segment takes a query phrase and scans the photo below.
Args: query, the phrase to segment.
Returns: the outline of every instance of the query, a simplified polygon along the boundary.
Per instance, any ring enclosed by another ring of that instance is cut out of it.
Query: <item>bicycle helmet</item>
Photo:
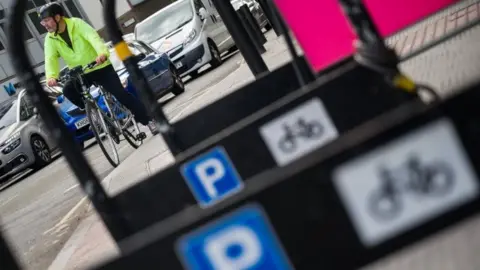
[[[57,15],[64,16],[64,10],[62,6],[58,3],[56,2],[52,2],[46,4],[41,7],[40,8],[38,13],[39,13],[40,20],[42,20],[48,17],[53,17]]]
[[[40,19],[41,20],[42,20],[49,17],[54,17],[57,15],[64,16],[65,13],[63,8],[59,3],[55,2],[51,2],[46,4],[41,7],[40,8],[38,12]],[[58,33],[58,23],[55,19],[56,26],[56,30],[54,34],[56,36]]]

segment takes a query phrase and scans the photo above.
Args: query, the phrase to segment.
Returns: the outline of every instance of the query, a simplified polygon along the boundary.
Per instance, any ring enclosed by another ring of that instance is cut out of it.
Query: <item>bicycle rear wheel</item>
[[[86,103],[86,113],[96,140],[100,147],[106,158],[113,167],[117,167],[120,162],[119,156],[116,148],[116,144],[113,139],[109,129],[103,117],[98,108]],[[107,137],[103,141],[102,137]]]

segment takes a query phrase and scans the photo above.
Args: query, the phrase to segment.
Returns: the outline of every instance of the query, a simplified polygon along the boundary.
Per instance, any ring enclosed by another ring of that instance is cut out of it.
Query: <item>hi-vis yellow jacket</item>
[[[78,18],[64,18],[66,23],[69,36],[71,40],[73,49],[69,47],[65,41],[61,38],[58,33],[55,37],[53,33],[47,33],[44,44],[45,60],[45,73],[46,79],[54,78],[58,79],[60,70],[59,69],[59,57],[61,57],[69,68],[72,68],[78,66],[84,66],[94,61],[99,55],[103,54],[107,56],[107,61],[96,67],[85,72],[87,73],[99,69],[111,64],[108,58],[110,55],[109,50],[104,41],[99,35],[96,30],[83,20]]]

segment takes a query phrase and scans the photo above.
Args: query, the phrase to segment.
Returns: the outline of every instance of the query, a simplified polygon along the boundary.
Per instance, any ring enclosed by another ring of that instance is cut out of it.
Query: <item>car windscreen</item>
[[[189,22],[193,19],[193,9],[191,5],[190,1],[181,1],[180,3],[165,8],[148,19],[138,24],[135,30],[136,39],[143,41],[149,44],[171,33]]]
[[[109,58],[115,70],[116,71],[120,70],[125,69],[125,67],[123,63],[118,57],[115,51],[114,50],[110,50],[110,56]]]
[[[0,107],[0,130],[11,125],[15,124],[17,119],[17,101],[11,101],[7,103]]]

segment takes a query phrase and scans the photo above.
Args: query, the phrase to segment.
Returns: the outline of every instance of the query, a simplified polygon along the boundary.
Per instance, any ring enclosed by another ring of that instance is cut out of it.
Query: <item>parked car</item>
[[[90,125],[85,113],[63,96],[61,83],[58,87],[53,87],[47,86],[45,81],[41,81],[42,86],[45,91],[49,96],[53,104],[69,131],[73,134],[74,138],[82,149],[84,146],[84,142],[95,137],[91,129],[90,130]],[[94,89],[91,94],[98,97],[98,89]],[[105,111],[107,106],[104,106]]]
[[[135,39],[143,41],[159,51],[167,53],[182,77],[188,75],[195,76],[200,68],[208,64],[215,68],[222,64],[221,54],[234,48],[235,44],[231,36],[216,9],[210,0],[178,0],[163,8],[136,25],[134,31]]]
[[[246,4],[249,8],[252,14],[256,20],[260,27],[260,29],[265,28],[268,32],[272,27],[265,14],[265,13],[258,2],[254,0],[231,0],[231,3],[235,10],[237,10],[242,6]]]
[[[51,152],[57,149],[56,143],[53,139],[43,121],[36,112],[36,110],[26,94],[25,90],[22,90],[10,100],[2,104],[0,108],[0,180],[4,180],[10,176],[20,172],[30,167],[35,168],[40,168],[52,161]]]
[[[138,65],[147,79],[150,87],[158,98],[171,92],[175,95],[179,95],[184,92],[185,88],[184,84],[175,67],[166,53],[161,53],[142,41],[126,39],[126,42],[138,62]],[[113,48],[112,43],[108,41],[107,45],[110,49],[110,60],[120,78],[123,85],[127,90],[129,92],[138,97],[137,91],[132,83],[128,72],[122,61],[118,58],[116,53]]]

